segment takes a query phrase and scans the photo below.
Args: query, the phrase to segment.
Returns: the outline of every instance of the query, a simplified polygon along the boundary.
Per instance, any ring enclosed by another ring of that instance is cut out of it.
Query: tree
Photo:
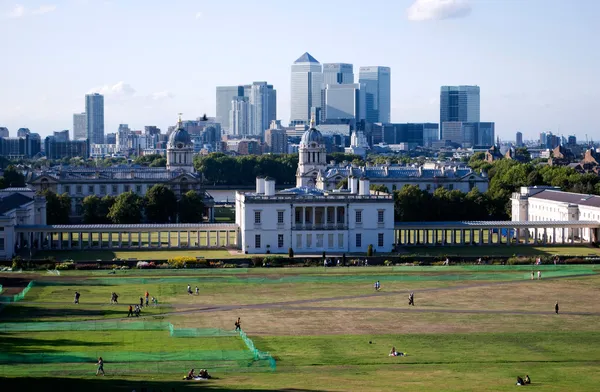
[[[83,209],[83,222],[89,224],[103,224],[111,222],[108,216],[111,207],[115,201],[114,197],[108,195],[101,199],[95,195],[91,195],[84,198],[82,203]]]
[[[161,158],[156,159],[149,164],[149,167],[166,167],[167,161],[166,159],[161,157]]]
[[[347,189],[348,187],[348,179],[347,177],[343,179],[336,185],[336,189]]]
[[[38,193],[46,198],[47,224],[52,225],[69,224],[69,216],[71,209],[71,200],[68,194],[58,195],[50,190],[48,189]]]
[[[15,187],[25,187],[25,179],[23,175],[19,172],[16,169],[13,165],[9,165],[4,172],[2,185],[2,189],[6,188]]]
[[[184,194],[181,198],[179,202],[179,222],[184,223],[197,223],[202,222],[204,206],[203,198],[195,191],[191,190]]]
[[[143,200],[137,195],[131,191],[120,194],[116,199],[114,203],[110,208],[108,218],[115,224],[139,224],[142,218]]]
[[[394,192],[395,200],[395,210],[396,220],[405,222],[424,221],[428,220],[427,216],[430,210],[431,195],[427,191],[419,189],[419,187],[415,185],[406,185],[400,190]]]
[[[377,185],[378,184],[370,184],[370,187],[369,187],[371,191],[381,192],[385,193],[389,193],[389,189],[385,185],[381,184]]]
[[[177,198],[171,189],[162,184],[158,184],[150,188],[146,194],[145,212],[148,222],[153,223],[163,223],[174,222],[177,214]]]

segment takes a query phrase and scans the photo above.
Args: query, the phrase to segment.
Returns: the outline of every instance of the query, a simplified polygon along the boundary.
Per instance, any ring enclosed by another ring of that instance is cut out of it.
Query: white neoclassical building
[[[512,207],[512,221],[525,222],[600,222],[600,196],[566,192],[562,192],[559,188],[542,186],[534,187],[521,187],[520,191],[513,194],[511,199]],[[593,228],[571,228],[567,229],[555,229],[551,231],[534,233],[533,229],[529,229],[531,236],[545,236],[546,242],[559,243],[568,242],[572,239],[588,242],[596,241],[598,237]]]
[[[157,184],[163,184],[167,186],[179,197],[192,189],[203,196],[206,209],[205,214],[211,222],[214,216],[213,209],[214,202],[211,196],[202,189],[202,174],[195,171],[193,164],[194,145],[188,132],[184,128],[180,117],[177,128],[170,134],[167,146],[167,167],[147,167],[127,165],[106,168],[98,167],[65,167],[59,166],[44,170],[29,173],[26,179],[27,185],[36,191],[49,189],[58,194],[67,193],[71,199],[72,206],[70,215],[75,220],[81,217],[83,209],[82,204],[84,197],[91,195],[96,195],[101,198],[108,195],[115,197],[125,192],[131,191],[143,197],[151,187]]]
[[[319,131],[312,127],[303,135],[300,147],[300,161],[297,173],[297,187],[275,193],[275,180],[257,177],[256,192],[236,192],[236,220],[239,230],[241,249],[248,253],[287,253],[290,247],[296,253],[343,253],[366,252],[370,244],[376,252],[390,252],[394,245],[394,203],[391,195],[380,192],[370,192],[369,179],[350,177],[348,189],[334,190],[326,190],[315,186],[318,172],[325,162],[325,148]]]

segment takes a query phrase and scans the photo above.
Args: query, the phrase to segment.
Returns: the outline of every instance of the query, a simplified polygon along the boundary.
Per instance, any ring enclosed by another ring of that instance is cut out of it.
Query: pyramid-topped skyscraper
[[[291,69],[291,106],[290,111],[291,115],[290,122],[291,125],[300,124],[308,124],[311,117],[311,109],[321,109],[321,91],[323,87],[323,79],[322,66],[313,56],[306,52],[293,63]]]

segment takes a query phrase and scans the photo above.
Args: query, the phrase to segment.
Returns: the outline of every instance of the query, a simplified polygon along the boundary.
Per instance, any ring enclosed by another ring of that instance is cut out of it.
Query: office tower
[[[571,135],[567,137],[569,138],[568,139],[567,144],[571,146],[573,146],[577,144],[577,140],[575,135]]]
[[[367,66],[359,68],[359,84],[365,88],[365,120],[369,123],[377,123],[375,122],[388,123],[391,121],[391,70],[389,67],[375,66]]]
[[[230,128],[229,120],[232,100],[234,97],[249,96],[244,94],[244,86],[218,86],[216,89],[216,122],[220,123],[222,129],[229,134]]]
[[[469,122],[471,123],[480,122],[480,90],[479,86],[442,86],[440,96],[440,124],[447,122]]]
[[[523,134],[520,132],[516,132],[516,143],[515,143],[517,147],[519,147],[523,146]]]
[[[27,128],[19,128],[17,132],[17,137],[25,137],[31,133],[29,129]]]
[[[321,64],[313,57],[309,53],[305,53],[295,61],[291,68],[291,90],[290,125],[303,124],[309,124],[311,113],[311,108],[321,108],[321,94],[323,87],[323,76]]]
[[[230,134],[237,136],[247,136],[249,132],[249,97],[235,97],[231,100],[230,105],[231,109],[230,110],[229,116]]]
[[[269,85],[265,82],[255,82],[250,86],[249,103],[249,135],[263,136],[264,132],[269,126],[271,122],[276,119],[276,90],[274,90],[272,85]]]
[[[495,135],[495,122],[480,122],[475,124],[474,145],[481,147],[490,147],[494,145]]]
[[[86,123],[87,129],[87,138],[90,144],[104,144],[104,97],[97,93],[93,94],[88,94],[85,96],[86,100],[86,111],[85,111],[87,119]]]
[[[161,129],[156,126],[145,126],[144,129],[144,134],[150,136],[154,136],[162,134],[161,133]]]
[[[116,143],[118,151],[124,151],[130,148],[129,138],[130,140],[131,131],[127,124],[119,124],[118,130],[116,136]]]
[[[87,131],[87,117],[85,112],[83,113],[79,113],[73,114],[73,140],[84,140],[88,138]]]
[[[88,140],[68,141],[59,141],[53,136],[49,136],[45,138],[44,146],[45,144],[45,154],[48,159],[57,159],[78,157],[85,158],[90,157],[90,144]]]
[[[281,128],[280,122],[272,121],[270,129],[266,130],[264,139],[265,143],[268,147],[268,152],[275,154],[282,154],[287,153],[288,144],[287,141],[287,134],[285,130]]]
[[[66,142],[70,140],[69,133],[69,131],[68,130],[64,130],[62,131],[54,131],[53,134],[56,142]]]
[[[543,147],[545,147],[547,143],[547,135],[549,135],[545,132],[541,132],[540,135],[539,140],[539,144]]]
[[[353,65],[345,63],[324,63],[323,66],[323,82],[324,86],[338,84],[350,84],[354,83]]]
[[[2,138],[9,137],[9,132],[8,128],[4,127],[0,127],[0,137]]]
[[[105,144],[112,144],[116,145],[116,141],[117,135],[116,133],[107,133],[105,136]]]
[[[359,101],[361,97],[359,84],[327,84],[325,90],[325,101],[323,118],[326,120],[360,120],[360,112],[364,104]]]

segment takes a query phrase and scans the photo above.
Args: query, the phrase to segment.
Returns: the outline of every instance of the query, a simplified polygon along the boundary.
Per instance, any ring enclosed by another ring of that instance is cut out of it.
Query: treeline
[[[25,187],[25,178],[14,166],[10,165],[4,170],[2,177],[1,175],[0,180],[0,189],[15,187]]]
[[[83,223],[90,224],[137,224],[145,222],[150,223],[197,223],[202,221],[204,206],[202,196],[192,190],[187,192],[178,200],[172,190],[164,185],[158,184],[149,189],[146,195],[142,197],[130,191],[123,193],[116,197],[108,196],[101,198],[95,195],[91,195],[84,198],[82,203]],[[48,189],[40,193],[47,198],[47,224],[70,224],[71,198],[66,193],[58,195]]]

